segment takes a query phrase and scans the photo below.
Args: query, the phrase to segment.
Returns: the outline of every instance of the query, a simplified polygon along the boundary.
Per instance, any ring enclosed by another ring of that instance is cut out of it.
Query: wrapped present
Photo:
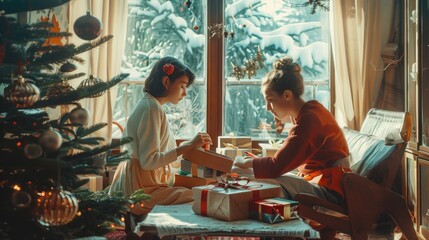
[[[181,170],[192,175],[193,177],[208,178],[216,178],[216,177],[221,175],[223,172],[205,167],[201,166],[186,160],[182,160],[181,163]]]
[[[251,202],[249,207],[250,209],[250,218],[264,222],[271,223],[283,222],[284,221],[295,218],[298,218],[297,212],[298,202],[296,201],[286,199],[282,198],[273,198],[269,199],[258,200]]]
[[[201,148],[196,148],[183,154],[183,159],[185,159],[200,166],[201,166],[216,170],[223,172],[230,172],[231,169],[233,164],[233,160],[230,158],[226,156],[222,155],[210,150],[206,150]]]
[[[231,147],[236,148],[251,149],[252,147],[252,141],[250,137],[234,136],[219,136],[218,139],[218,148],[222,148],[230,146]]]
[[[260,143],[259,146],[261,147],[262,151],[262,156],[265,157],[273,157],[278,150],[279,148],[280,150],[281,145],[283,141],[284,140],[280,140],[276,142],[270,139],[269,142],[270,143]]]
[[[222,220],[231,221],[240,220],[249,218],[249,203],[256,200],[276,197],[280,197],[281,193],[281,188],[277,185],[262,183],[252,181],[245,186],[237,187],[230,187],[226,188],[217,184],[192,188],[194,200],[192,208],[195,213],[200,215],[207,216]]]
[[[216,179],[212,178],[203,178],[190,176],[186,175],[187,176],[183,175],[176,174],[175,177],[175,179],[174,186],[178,186],[182,187],[191,188],[199,186],[205,186],[216,182]]]
[[[247,148],[241,149],[243,148],[234,148],[226,147],[224,148],[217,148],[216,151],[218,153],[226,156],[232,159],[235,159],[237,155],[238,156],[244,156],[245,152],[252,152],[252,150],[251,148],[245,149]]]
[[[85,184],[80,187],[80,189],[88,189],[93,192],[103,190],[103,177],[99,175],[93,174],[78,174],[77,176],[79,180],[83,180],[88,179],[90,180]]]

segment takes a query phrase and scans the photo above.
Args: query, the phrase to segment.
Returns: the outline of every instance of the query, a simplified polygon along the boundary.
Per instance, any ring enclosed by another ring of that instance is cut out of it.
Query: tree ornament
[[[89,116],[89,112],[87,109],[80,107],[76,107],[70,112],[69,117],[70,122],[74,124],[79,124],[83,126],[86,126],[88,122]]]
[[[43,152],[42,147],[40,145],[33,143],[29,143],[31,144],[27,144],[24,148],[24,155],[29,159],[35,159],[41,156]]]
[[[93,40],[100,36],[100,35],[102,31],[102,24],[100,20],[91,15],[89,11],[87,11],[87,14],[78,18],[75,22],[73,27],[74,31],[78,37],[84,40]]]
[[[40,193],[37,202],[36,215],[37,213],[39,223],[45,226],[57,226],[64,225],[72,221],[76,215],[78,208],[78,202],[76,197],[70,192],[60,189],[58,190],[48,191],[44,191]]]
[[[39,140],[39,144],[43,147],[44,150],[48,152],[52,152],[57,150],[59,149],[61,145],[63,140],[61,134],[54,130],[45,130]]]
[[[258,46],[257,50],[256,55],[253,59],[254,59],[254,61],[258,63],[257,68],[258,69],[260,69],[264,68],[264,64],[263,55],[259,46]]]
[[[23,78],[20,74],[13,82],[4,89],[4,95],[7,100],[15,104],[16,108],[24,108],[32,106],[35,102],[39,100],[40,96],[40,91],[38,87],[31,83],[32,80]]]
[[[27,192],[20,190],[18,191],[13,192],[11,198],[13,206],[19,208],[23,208],[27,207],[31,204],[32,200],[31,196]]]
[[[199,26],[195,25],[194,24],[193,28],[195,31],[199,30]]]
[[[250,79],[254,76],[256,75],[256,62],[253,60],[248,60],[245,64],[245,71],[247,74],[249,79]]]
[[[88,79],[82,81],[78,87],[77,90],[83,89],[84,88],[93,86],[98,84],[104,81],[100,80],[102,79],[97,78],[92,75],[90,75]],[[93,94],[88,98],[95,98],[103,95],[104,93],[104,91]]]
[[[77,68],[78,67],[74,64],[69,62],[67,62],[61,66],[60,69],[61,72],[71,72],[76,70]]]
[[[49,99],[51,97],[57,96],[66,95],[72,91],[74,91],[74,88],[66,82],[60,82],[62,83],[55,84],[51,86],[50,87],[47,92],[47,98]]]
[[[231,63],[233,68],[231,75],[232,76],[236,78],[238,80],[242,79],[244,77],[245,73],[244,69]]]

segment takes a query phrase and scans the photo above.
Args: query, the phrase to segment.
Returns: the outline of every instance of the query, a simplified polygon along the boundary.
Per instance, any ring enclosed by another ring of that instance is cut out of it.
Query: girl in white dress
[[[192,191],[186,188],[178,187],[171,187],[174,182],[174,175],[171,164],[175,161],[184,153],[198,147],[212,143],[210,136],[205,133],[199,133],[190,141],[185,142],[177,147],[174,136],[171,132],[166,115],[162,107],[163,104],[168,103],[176,104],[186,96],[187,87],[193,83],[195,76],[191,70],[177,59],[172,57],[164,57],[157,62],[145,82],[144,95],[130,116],[123,134],[125,136],[131,137],[135,140],[123,147],[131,153],[131,159],[120,163],[116,171],[108,193],[119,192],[128,195],[139,189],[144,189],[145,193],[152,195],[150,200],[146,201],[140,206],[136,205],[131,211],[135,214],[146,214],[156,205],[168,205],[184,203],[192,201]]]

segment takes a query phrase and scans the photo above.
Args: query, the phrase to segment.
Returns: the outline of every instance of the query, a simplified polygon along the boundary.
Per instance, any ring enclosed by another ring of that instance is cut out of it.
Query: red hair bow
[[[165,73],[169,76],[170,75],[174,72],[174,65],[173,65],[169,63],[165,64],[164,64],[163,68],[162,68]]]

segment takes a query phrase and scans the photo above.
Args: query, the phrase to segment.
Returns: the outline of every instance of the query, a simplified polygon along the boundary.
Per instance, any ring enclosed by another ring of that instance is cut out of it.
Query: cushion
[[[351,163],[351,167],[352,171],[377,183],[383,185],[389,180],[392,174],[396,174],[397,169],[395,164],[388,163],[396,152],[397,146],[395,145],[386,145],[384,139],[380,139],[370,135],[362,134],[356,131],[344,127],[343,131],[345,135],[352,158]]]

